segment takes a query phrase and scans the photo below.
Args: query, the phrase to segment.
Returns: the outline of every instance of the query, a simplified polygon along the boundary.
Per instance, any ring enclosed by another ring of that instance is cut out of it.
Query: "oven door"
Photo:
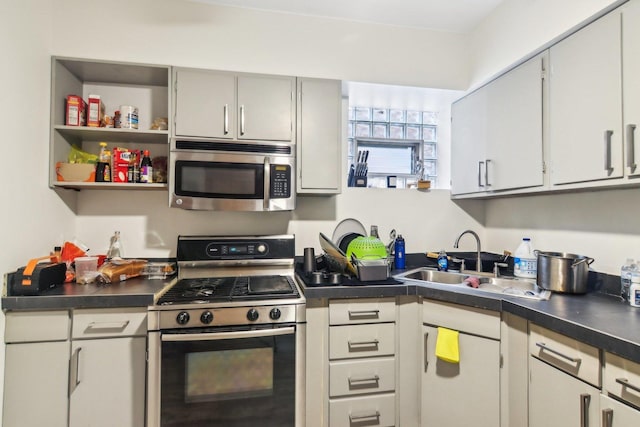
[[[176,426],[229,427],[257,425],[269,427],[295,426],[296,350],[296,324],[286,324],[279,328],[249,329],[193,330],[173,333],[162,332],[161,339],[160,414],[160,425],[164,427]]]
[[[295,209],[295,156],[286,153],[291,147],[267,147],[263,149],[274,151],[265,153],[243,152],[228,152],[229,146],[222,143],[210,143],[206,145],[202,142],[190,143],[189,148],[196,143],[196,148],[207,147],[218,147],[221,151],[212,149],[174,150],[170,151],[170,205],[177,208],[200,210],[263,211],[291,210]],[[235,144],[240,147],[245,148],[240,144]]]

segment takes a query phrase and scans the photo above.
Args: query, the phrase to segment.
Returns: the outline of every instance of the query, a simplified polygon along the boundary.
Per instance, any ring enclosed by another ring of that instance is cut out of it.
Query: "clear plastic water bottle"
[[[536,278],[537,274],[537,257],[534,252],[532,247],[530,238],[523,238],[522,241],[514,253],[514,275],[518,277],[527,278]]]
[[[438,265],[438,270],[441,271],[448,271],[448,257],[444,249],[442,249],[439,253],[437,261]]]
[[[395,253],[394,258],[394,265],[396,269],[406,269],[405,248],[405,241],[402,236],[403,235],[398,235],[395,241],[394,250]]]
[[[624,301],[629,301],[629,291],[632,280],[633,273],[638,273],[638,267],[632,258],[628,258],[625,263],[621,268],[621,296]]]

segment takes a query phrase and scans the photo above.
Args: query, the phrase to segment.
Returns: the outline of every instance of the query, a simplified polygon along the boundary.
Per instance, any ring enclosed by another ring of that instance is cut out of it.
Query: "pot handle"
[[[533,251],[537,258],[538,255],[539,256],[540,251],[536,249],[533,250]]]
[[[584,262],[587,262],[588,265],[590,265],[595,261],[594,259],[589,257],[586,257],[577,261],[572,264],[572,267],[575,267]]]

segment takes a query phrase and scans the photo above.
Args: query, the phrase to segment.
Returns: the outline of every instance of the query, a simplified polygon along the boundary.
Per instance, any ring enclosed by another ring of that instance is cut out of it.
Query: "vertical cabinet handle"
[[[610,409],[606,409],[602,410],[602,412],[601,427],[613,427],[613,409],[608,408]]]
[[[223,122],[224,127],[223,131],[226,136],[229,132],[229,121],[228,108],[228,104],[225,104],[224,107],[224,124]]]
[[[72,356],[70,361],[69,378],[69,397],[73,393],[81,381],[80,374],[80,356],[82,348],[78,347],[74,352]]]
[[[244,135],[245,133],[245,109],[244,105],[241,105],[240,108],[240,131],[241,135]]]
[[[429,362],[428,361],[428,339],[429,333],[427,332],[425,332],[424,337],[424,372],[426,372],[428,367]]]
[[[484,165],[484,161],[479,161],[478,164],[478,187],[484,187],[484,185],[482,183],[482,166]]]
[[[626,129],[627,151],[627,167],[629,167],[631,173],[635,172],[637,165],[635,161],[635,150],[634,143],[636,124],[628,124]]]
[[[589,427],[589,407],[591,398],[591,394],[580,394],[580,427]]]
[[[608,176],[613,172],[613,168],[611,164],[611,146],[613,131],[611,130],[606,130],[604,135],[605,145],[604,143],[605,153],[604,157],[605,161],[604,168]]]
[[[490,187],[491,185],[489,182],[489,178],[488,173],[489,165],[491,161],[492,160],[486,159],[485,162],[485,184],[486,187]]]

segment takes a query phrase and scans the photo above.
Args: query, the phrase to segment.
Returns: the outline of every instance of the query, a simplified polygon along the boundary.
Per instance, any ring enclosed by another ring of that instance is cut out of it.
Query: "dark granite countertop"
[[[6,296],[2,298],[2,310],[48,310],[78,308],[108,308],[131,307],[146,307],[154,304],[156,297],[172,284],[171,279],[163,280],[151,280],[141,277],[136,277],[117,283],[102,285],[93,284],[81,285],[69,283],[48,290],[37,296]]]

